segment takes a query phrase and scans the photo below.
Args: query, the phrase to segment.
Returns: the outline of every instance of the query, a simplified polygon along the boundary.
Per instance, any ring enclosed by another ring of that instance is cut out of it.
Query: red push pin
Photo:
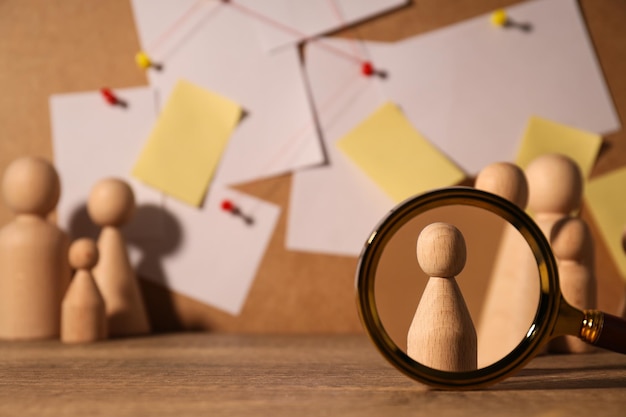
[[[370,76],[374,74],[374,68],[371,62],[367,61],[363,63],[361,69],[362,74],[366,76]]]
[[[222,201],[221,206],[222,210],[229,212],[234,215],[237,216],[241,217],[247,224],[253,224],[254,220],[250,217],[243,214],[241,211],[231,200],[226,199]]]
[[[233,212],[237,210],[237,209],[232,202],[233,201],[227,200],[223,200],[221,206],[223,210],[229,212]]]
[[[126,107],[126,102],[125,102],[119,98],[113,93],[111,89],[107,88],[103,88],[99,91],[107,103],[113,106],[117,106]]]

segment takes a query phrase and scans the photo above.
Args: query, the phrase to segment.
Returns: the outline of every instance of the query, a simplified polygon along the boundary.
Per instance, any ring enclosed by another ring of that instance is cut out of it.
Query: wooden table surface
[[[270,336],[197,333],[186,333],[107,341],[93,345],[69,346],[56,341],[36,342],[0,342],[0,416],[244,416],[385,416],[543,416],[626,416],[626,356],[604,352],[586,355],[553,356],[536,358],[518,374],[488,389],[464,392],[431,390],[400,374],[380,356],[368,339],[362,335],[305,336],[301,335]]]

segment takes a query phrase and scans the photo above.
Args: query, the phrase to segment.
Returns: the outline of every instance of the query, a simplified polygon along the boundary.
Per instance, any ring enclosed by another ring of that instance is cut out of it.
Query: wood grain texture
[[[399,373],[376,352],[374,346],[363,335],[303,336],[232,335],[199,333],[167,335],[145,338],[113,340],[90,345],[70,346],[55,342],[19,343],[0,343],[0,416],[70,417],[75,416],[195,416],[208,415],[231,416],[415,416],[460,416],[464,415],[497,416],[623,416],[626,399],[626,356],[610,353],[539,357],[517,375],[486,390],[462,392],[432,391]]]
[[[48,100],[50,93],[94,91],[106,86],[113,88],[147,85],[145,74],[135,66],[134,57],[139,45],[128,0],[91,1],[81,0],[2,0],[0,4],[0,141],[0,172],[17,156],[32,154],[52,158]],[[241,314],[235,317],[143,280],[142,287],[153,326],[157,330],[188,328],[210,329],[231,332],[287,332],[292,333],[359,332],[361,328],[354,305],[353,284],[356,258],[286,251],[284,244],[291,177],[283,176],[240,186],[241,190],[280,205],[283,209],[278,225]],[[406,7],[340,32],[336,36],[392,41],[431,31],[517,2],[513,0],[414,0]],[[581,8],[621,121],[626,114],[626,32],[626,8],[619,0],[580,0]],[[616,313],[623,293],[623,281],[603,245],[598,243],[596,250],[599,308]],[[608,136],[592,175],[605,173],[626,164],[626,129]],[[0,224],[7,224],[12,216],[7,208],[0,204]],[[485,240],[498,236],[499,230],[485,230]],[[478,296],[464,291],[469,308]],[[596,227],[591,227],[596,243],[600,240]],[[583,218],[590,220],[583,207]]]

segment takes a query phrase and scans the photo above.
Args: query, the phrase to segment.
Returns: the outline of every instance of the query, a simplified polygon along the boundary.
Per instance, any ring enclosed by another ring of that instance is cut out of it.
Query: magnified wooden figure
[[[15,219],[0,229],[0,339],[23,340],[58,338],[60,333],[61,301],[69,283],[71,272],[67,257],[69,242],[67,235],[47,219],[48,214],[56,207],[60,194],[60,183],[58,175],[52,164],[42,158],[34,157],[22,157],[14,161],[6,168],[2,182],[2,191],[4,202],[16,214]]]
[[[61,339],[63,343],[86,343],[107,338],[106,316],[105,303],[92,275],[91,271],[98,262],[98,252],[96,244],[92,239],[83,238],[77,240],[70,245],[69,258],[70,264],[76,271],[62,304]]]
[[[407,339],[407,354],[417,362],[435,369],[455,372],[475,370],[477,366],[477,336],[471,317],[455,278],[464,269],[466,258],[466,248],[464,238],[459,230],[450,224],[437,222],[429,225],[422,230],[417,241],[417,260],[423,271],[430,276],[409,329]]]
[[[97,243],[99,254],[99,261],[93,270],[93,275],[105,301],[109,333],[110,336],[127,336],[145,334],[150,332],[150,326],[143,300],[135,273],[131,265],[127,251],[126,244],[120,228],[130,220],[135,210],[135,203],[133,191],[127,183],[119,179],[113,178],[107,178],[98,182],[93,188],[88,200],[87,208],[89,215],[94,223],[102,227]]]

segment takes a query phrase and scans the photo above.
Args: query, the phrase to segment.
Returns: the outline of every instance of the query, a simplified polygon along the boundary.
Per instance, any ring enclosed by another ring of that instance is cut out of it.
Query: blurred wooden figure
[[[93,274],[104,299],[106,307],[109,336],[126,336],[146,334],[150,332],[150,326],[143,300],[135,273],[131,265],[127,251],[126,244],[120,228],[130,220],[135,211],[135,204],[133,191],[127,183],[119,179],[113,178],[108,178],[100,181],[94,186],[88,200],[88,213],[94,223],[102,227],[98,240],[99,262],[93,270]]]
[[[573,217],[568,217],[560,220],[553,225],[550,242],[555,257],[557,261],[561,291],[566,301],[571,305],[582,310],[595,309],[597,305],[597,285],[594,270],[594,249],[591,234],[585,222],[581,219]],[[549,348],[550,352],[565,353],[584,353],[593,351],[594,347],[573,336],[562,336],[550,342]]]
[[[469,312],[455,278],[465,266],[466,256],[465,241],[460,231],[450,224],[442,223],[433,223],[424,228],[418,237],[416,250],[418,263],[422,269],[430,278],[423,293],[407,335],[407,354],[416,361],[431,368],[448,371],[467,371],[477,369],[477,343],[476,332]]]
[[[559,270],[561,289],[565,299],[574,306],[584,309],[595,308],[597,287],[594,274],[593,244],[591,235],[584,221],[577,217],[581,204],[583,192],[583,178],[579,167],[571,158],[560,154],[545,154],[534,159],[525,170],[529,183],[529,202],[528,207],[534,219],[552,245]],[[552,351],[568,352],[589,351],[590,347],[566,338],[567,342],[557,341],[550,344],[547,348]]]
[[[503,230],[499,247],[495,259],[478,326],[478,338],[479,366],[487,366],[507,355],[522,341],[534,319],[537,309],[540,292],[539,286],[538,269],[531,250],[523,237],[512,225],[506,224]],[[495,194],[513,203],[524,210],[528,200],[528,186],[525,174],[521,168],[514,164],[506,162],[497,162],[484,167],[476,178],[475,188]]]
[[[547,239],[550,239],[552,227],[556,222],[577,212],[580,208],[583,190],[583,180],[581,172],[577,164],[569,157],[559,154],[544,154],[534,159],[527,167],[525,171],[528,182],[529,190],[528,208],[537,224],[543,232]]]
[[[62,304],[61,339],[63,343],[88,343],[107,338],[105,303],[92,275],[91,271],[98,262],[98,251],[94,240],[83,238],[75,241],[70,247],[69,258],[70,264],[76,271]]]
[[[53,338],[60,337],[60,324],[61,301],[69,283],[71,273],[68,260],[69,237],[57,227],[47,220],[47,215],[56,207],[60,194],[60,183],[58,175],[52,164],[45,160],[37,157],[22,157],[12,162],[5,171],[2,184],[2,190],[4,201],[9,208],[16,213],[15,219],[0,230],[0,339],[23,340]]]

